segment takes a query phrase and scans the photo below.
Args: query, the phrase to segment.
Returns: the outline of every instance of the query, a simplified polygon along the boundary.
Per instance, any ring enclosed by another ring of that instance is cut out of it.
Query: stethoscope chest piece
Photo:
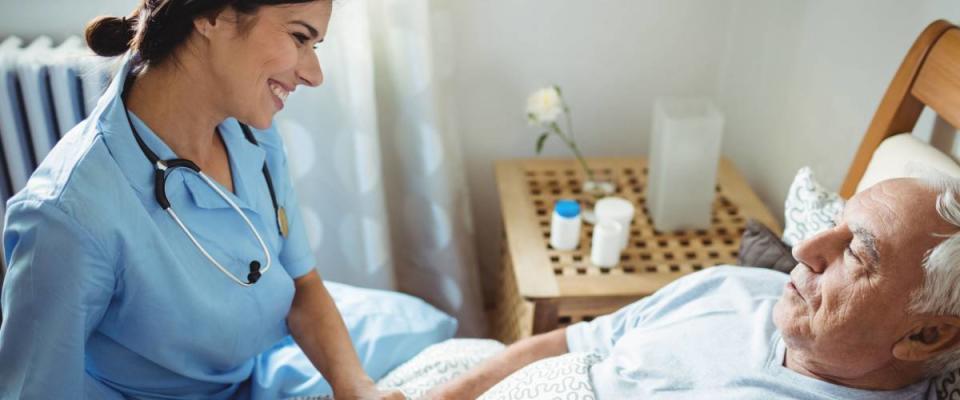
[[[284,207],[279,207],[277,211],[277,217],[279,225],[279,229],[281,234],[284,238],[288,236],[289,229],[287,215]]]

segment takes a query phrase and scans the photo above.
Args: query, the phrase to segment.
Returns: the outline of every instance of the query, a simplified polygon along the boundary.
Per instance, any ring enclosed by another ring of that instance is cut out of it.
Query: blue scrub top
[[[0,392],[3,398],[89,398],[212,398],[244,397],[257,355],[289,336],[285,321],[294,295],[294,278],[305,275],[316,265],[305,235],[280,138],[274,129],[254,130],[260,147],[246,141],[236,120],[226,119],[219,128],[229,154],[235,193],[226,192],[246,214],[264,239],[274,259],[273,265],[252,288],[239,286],[210,263],[154,198],[153,168],[136,144],[126,118],[120,94],[131,66],[128,57],[91,116],[72,129],[52,150],[21,191],[8,201],[3,242],[8,270],[2,293],[3,322],[0,328]],[[169,176],[165,187],[174,210],[212,256],[238,277],[245,278],[251,260],[265,261],[261,247],[240,216],[197,176],[180,168]],[[288,213],[290,236],[281,238],[262,167],[266,159],[280,204]],[[177,157],[138,117],[132,121],[148,146],[163,160]]]

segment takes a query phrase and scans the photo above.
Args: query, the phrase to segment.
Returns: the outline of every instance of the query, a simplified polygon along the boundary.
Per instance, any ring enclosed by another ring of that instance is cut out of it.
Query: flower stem
[[[589,167],[575,142],[565,135],[559,128],[556,122],[552,122],[551,125],[552,130],[565,142],[574,154],[581,166],[584,170],[587,176],[588,180],[593,181],[594,177],[593,171]]]
[[[570,133],[570,137],[571,141],[575,142],[575,135],[569,106],[561,94],[558,95],[559,99],[561,103],[563,112],[567,123],[568,130]]]

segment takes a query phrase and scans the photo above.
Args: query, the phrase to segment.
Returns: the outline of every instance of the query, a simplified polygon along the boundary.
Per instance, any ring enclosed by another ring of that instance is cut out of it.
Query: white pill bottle
[[[573,200],[567,200],[563,199],[557,201],[554,207],[554,211],[552,215],[550,237],[549,242],[551,247],[556,250],[572,250],[578,247],[582,222],[579,202]]]

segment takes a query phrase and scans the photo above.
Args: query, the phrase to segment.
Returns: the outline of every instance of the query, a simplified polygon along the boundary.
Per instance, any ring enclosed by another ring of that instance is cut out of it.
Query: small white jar
[[[590,259],[592,264],[599,267],[615,267],[619,262],[622,248],[620,243],[622,227],[620,223],[612,220],[604,220],[598,222],[594,227],[591,248],[591,254]]]
[[[574,200],[558,200],[555,204],[551,222],[550,240],[549,241],[551,247],[556,250],[573,250],[579,245],[580,233],[582,223],[579,203]]]
[[[619,223],[621,228],[618,239],[621,250],[626,249],[629,242],[629,238],[632,220],[634,219],[635,209],[634,205],[629,200],[619,197],[611,197],[603,198],[597,201],[594,210],[597,222],[612,221]]]

